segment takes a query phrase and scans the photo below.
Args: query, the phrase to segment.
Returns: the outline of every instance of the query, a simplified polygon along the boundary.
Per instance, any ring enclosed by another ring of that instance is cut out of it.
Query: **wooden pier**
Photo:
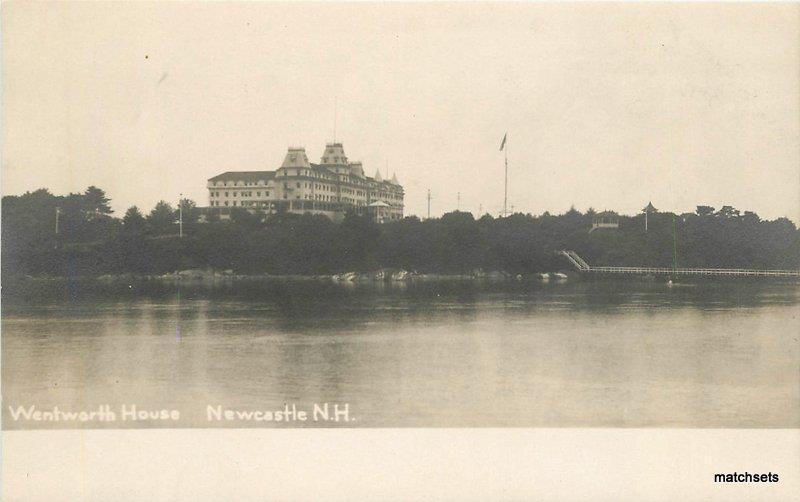
[[[724,276],[737,276],[744,277],[748,276],[773,277],[795,277],[800,278],[800,270],[770,270],[748,269],[708,268],[675,268],[653,267],[625,267],[591,266],[573,251],[563,250],[558,253],[564,256],[582,273],[605,274],[659,275]]]

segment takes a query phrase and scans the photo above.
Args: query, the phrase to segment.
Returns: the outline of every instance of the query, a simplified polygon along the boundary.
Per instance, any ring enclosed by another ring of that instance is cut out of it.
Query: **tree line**
[[[195,268],[229,269],[242,274],[297,274],[316,275],[389,268],[431,273],[454,274],[471,273],[477,270],[525,274],[570,268],[556,250],[573,249],[591,264],[614,266],[652,266],[711,267],[777,269],[800,269],[800,232],[789,219],[762,220],[756,213],[725,206],[718,210],[701,204],[694,213],[674,214],[648,206],[648,213],[628,216],[612,212],[578,211],[573,208],[561,215],[516,213],[499,219],[486,214],[476,219],[471,213],[457,211],[424,221],[414,216],[378,225],[366,217],[348,213],[339,224],[321,215],[278,214],[265,218],[237,208],[226,221],[215,218],[201,222],[201,212],[192,200],[181,200],[183,238],[179,237],[177,209],[163,200],[146,213],[133,206],[120,218],[114,215],[104,190],[91,186],[82,193],[57,196],[44,189],[2,199],[2,276],[96,276],[104,274],[160,274]],[[618,221],[618,228],[589,231],[594,221]]]

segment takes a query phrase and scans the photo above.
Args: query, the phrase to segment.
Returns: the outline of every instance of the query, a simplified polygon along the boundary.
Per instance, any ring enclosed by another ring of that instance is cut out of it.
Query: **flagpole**
[[[504,217],[507,216],[507,196],[508,174],[507,149],[507,135],[506,137],[506,141],[504,144],[504,149],[505,171],[504,194],[504,198],[503,213]]]
[[[179,203],[179,237],[182,238],[183,236],[183,231],[182,210],[182,193],[180,194]]]

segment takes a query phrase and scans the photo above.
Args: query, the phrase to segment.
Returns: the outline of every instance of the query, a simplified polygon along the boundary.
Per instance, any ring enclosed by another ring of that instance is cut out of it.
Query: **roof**
[[[355,162],[349,162],[349,170],[350,174],[357,177],[364,178],[365,176],[362,163],[359,161]]]
[[[340,165],[347,166],[348,162],[341,143],[327,143],[325,150],[320,162],[323,165]]]
[[[390,205],[382,201],[378,200],[369,204],[368,207],[390,207]]]
[[[320,171],[323,171],[330,174],[336,174],[335,172],[324,165],[312,163],[310,163],[311,170],[312,169]]]
[[[300,147],[289,147],[281,167],[284,168],[299,168],[310,167],[308,159],[304,148]]]
[[[211,178],[207,181],[234,181],[255,182],[263,180],[266,181],[275,177],[275,171],[228,171]]]

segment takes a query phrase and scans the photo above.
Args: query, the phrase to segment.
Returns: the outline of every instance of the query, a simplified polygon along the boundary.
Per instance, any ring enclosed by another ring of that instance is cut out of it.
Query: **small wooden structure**
[[[615,229],[619,228],[619,220],[614,218],[598,217],[593,220],[592,226],[588,233],[590,233],[598,229]]]
[[[707,268],[686,268],[646,267],[623,267],[591,266],[573,251],[563,250],[558,252],[567,258],[577,270],[584,273],[605,274],[627,274],[650,275],[666,275],[673,276],[678,275],[711,276],[760,276],[783,277],[800,277],[800,270],[769,270],[747,269]]]

